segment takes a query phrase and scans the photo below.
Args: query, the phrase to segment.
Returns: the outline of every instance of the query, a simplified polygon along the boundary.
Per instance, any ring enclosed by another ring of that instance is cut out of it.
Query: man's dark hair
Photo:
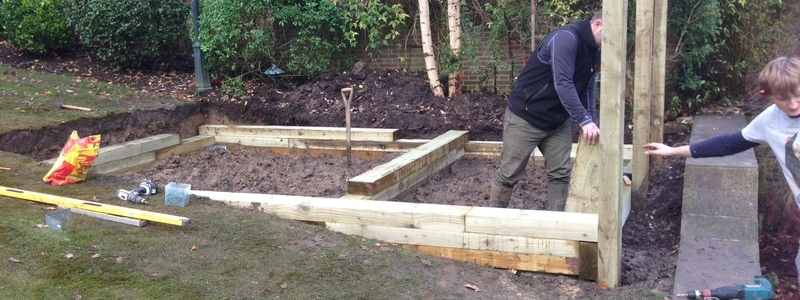
[[[601,20],[602,20],[602,8],[601,8],[593,15],[590,21]]]

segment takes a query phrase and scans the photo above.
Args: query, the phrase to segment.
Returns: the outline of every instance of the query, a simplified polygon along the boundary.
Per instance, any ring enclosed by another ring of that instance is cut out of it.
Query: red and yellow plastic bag
[[[79,137],[77,131],[73,131],[70,136],[69,140],[67,141],[52,168],[43,178],[44,182],[49,182],[53,185],[61,185],[79,182],[85,179],[86,173],[96,158],[99,152],[100,140],[100,135],[95,135],[82,138]]]

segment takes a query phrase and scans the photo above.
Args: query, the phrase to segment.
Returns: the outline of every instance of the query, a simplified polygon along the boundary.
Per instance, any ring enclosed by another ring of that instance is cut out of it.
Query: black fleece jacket
[[[537,128],[548,131],[556,129],[571,116],[573,120],[582,126],[592,122],[598,124],[595,109],[594,80],[595,73],[599,70],[600,52],[591,30],[589,17],[579,22],[562,26],[549,34],[532,54],[514,85],[507,104],[510,111],[524,119]]]

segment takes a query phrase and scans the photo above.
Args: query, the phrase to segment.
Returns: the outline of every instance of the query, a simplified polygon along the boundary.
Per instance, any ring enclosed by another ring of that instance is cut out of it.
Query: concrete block
[[[758,244],[754,242],[708,239],[693,239],[681,238],[680,251],[678,259],[673,290],[673,294],[684,293],[689,290],[721,287],[736,284],[753,284],[754,276],[761,275]]]
[[[758,171],[757,167],[730,167],[710,166],[706,165],[702,166],[692,166],[686,165],[684,176],[684,189],[718,189],[744,191],[758,191]]]
[[[720,239],[758,242],[758,223],[757,219],[729,217],[708,215],[685,214],[682,216],[681,229],[681,240],[686,238],[709,239]]]
[[[685,188],[683,194],[682,214],[693,214],[747,218],[757,219],[758,199],[757,190],[747,191],[698,188],[693,189]]]

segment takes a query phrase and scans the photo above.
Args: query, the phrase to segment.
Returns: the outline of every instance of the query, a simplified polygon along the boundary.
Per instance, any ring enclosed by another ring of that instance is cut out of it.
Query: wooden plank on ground
[[[74,213],[79,214],[90,216],[96,218],[110,221],[139,227],[143,227],[148,224],[148,220],[143,220],[131,218],[90,211],[78,208],[71,208],[59,205],[59,209],[65,208],[70,209],[70,211]]]
[[[352,235],[357,235],[392,243],[419,245],[452,248],[459,248],[477,250],[486,250],[515,253],[546,255],[551,256],[579,258],[579,242],[555,239],[546,239],[501,235],[463,232],[458,232],[431,230],[354,224],[326,223],[326,227],[334,231]]]
[[[232,136],[224,135],[222,136],[215,136],[217,143],[230,144],[238,144],[244,146],[248,146],[266,148],[278,148],[287,149],[310,150],[316,149],[323,150],[333,150],[346,151],[346,140],[321,140],[298,138],[270,137],[252,136]],[[401,152],[406,152],[428,142],[428,140],[400,140],[390,142],[370,141],[351,141],[351,151]]]
[[[561,274],[573,275],[577,275],[579,271],[579,259],[575,258],[569,258],[545,255],[510,253],[495,251],[437,247],[418,245],[403,245],[404,248],[420,252],[447,258],[470,262],[482,265],[487,265],[500,268]]]
[[[353,178],[348,181],[348,194],[363,195],[375,195],[414,173],[426,167],[431,163],[444,156],[467,143],[468,139],[468,131],[448,131],[427,143],[405,153],[389,162],[374,168]]]
[[[90,172],[101,174],[111,174],[121,172],[135,168],[156,161],[156,155],[154,151],[142,153],[136,155],[119,159],[114,161],[108,161],[104,163],[94,164],[89,168]]]
[[[569,212],[563,212],[483,207],[475,207],[465,215],[465,224],[467,232],[530,237],[596,242],[598,238],[597,232],[598,214],[589,214]]]
[[[148,152],[154,151],[176,145],[180,143],[180,139],[178,134],[162,134],[135,140],[113,145],[102,147],[99,150],[97,158],[94,160],[93,165],[97,165],[116,161]],[[53,165],[58,157],[42,161],[42,163]]]
[[[105,147],[101,147],[97,158],[94,162],[94,164],[102,164],[108,162],[117,161],[121,159],[138,155],[143,153],[155,151],[164,148],[180,144],[180,138],[178,134],[161,134],[110,146]]]
[[[187,218],[159,213],[105,204],[77,199],[23,190],[5,187],[0,186],[0,195],[33,201],[73,208],[77,208],[95,212],[116,215],[131,218],[141,219],[156,222],[181,226],[187,225],[191,221]]]
[[[292,126],[256,126],[234,125],[203,125],[198,127],[199,134],[218,136],[250,136],[273,137],[307,139],[346,140],[346,128],[334,127],[314,127]],[[390,142],[396,140],[399,130],[395,129],[371,128],[351,128],[351,141],[375,141]]]
[[[204,149],[215,144],[216,142],[214,136],[199,135],[191,137],[181,140],[180,144],[165,148],[157,150],[156,153],[156,160],[160,160],[168,157],[174,155],[178,155],[196,151]]]
[[[429,178],[432,175],[448,166],[464,155],[464,147],[459,147],[459,148],[438,159],[422,169],[406,177],[395,184],[372,196],[364,195],[353,195],[349,194],[342,197],[342,199],[383,200],[391,200],[407,190]],[[474,199],[476,204],[479,199]]]
[[[219,201],[235,206],[248,208],[283,218],[305,221],[345,223],[394,227],[415,228],[433,230],[464,232],[464,215],[473,207],[432,204],[343,199],[314,197],[274,195],[249,193],[235,193],[204,191],[192,191],[189,193],[202,197],[207,197],[212,200]]]

